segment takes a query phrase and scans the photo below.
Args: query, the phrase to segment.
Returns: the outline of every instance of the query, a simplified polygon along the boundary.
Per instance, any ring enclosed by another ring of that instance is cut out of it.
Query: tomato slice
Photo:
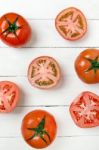
[[[60,74],[60,68],[58,64],[55,59],[54,59],[51,57],[46,56],[42,56],[40,57],[39,57],[33,60],[29,66],[28,73],[28,78],[31,84],[36,87],[38,88],[45,89],[51,88],[57,84],[59,81],[61,72]]]
[[[94,93],[88,92],[84,92],[80,94],[72,103],[70,107],[70,113],[72,117],[72,118],[76,124],[78,126],[82,128],[89,128],[97,126],[99,126],[99,96],[95,95]]]
[[[28,144],[32,147],[35,148],[44,148],[51,144],[54,140],[56,136],[57,130],[57,126],[54,116],[49,113],[49,112],[42,110],[35,110],[31,112],[30,112],[27,114],[26,115],[23,119],[21,128],[22,134],[22,135],[24,139],[27,143]]]
[[[64,38],[68,40],[72,40],[71,41],[80,39],[86,32],[87,30],[87,24],[86,19],[82,12],[76,8],[72,7],[68,8],[59,13],[60,14],[56,17],[55,24],[57,30],[62,36]]]
[[[1,81],[0,84],[0,112],[10,112],[16,107],[17,103],[19,100],[19,90],[18,86],[14,83],[9,81]]]

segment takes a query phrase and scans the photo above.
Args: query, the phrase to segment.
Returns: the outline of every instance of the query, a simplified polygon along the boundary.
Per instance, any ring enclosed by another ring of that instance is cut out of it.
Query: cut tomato
[[[80,39],[86,32],[87,30],[87,24],[86,19],[82,12],[76,8],[72,7],[68,8],[59,13],[60,14],[56,17],[55,24],[57,30],[62,36],[64,38],[68,40],[72,40],[71,41]]]
[[[44,148],[51,144],[54,140],[56,136],[57,130],[57,126],[56,122],[54,118],[51,114],[46,111],[42,110],[34,110],[36,111],[29,112],[24,118],[22,122],[22,124],[21,129],[24,140],[32,147],[35,148]]]
[[[89,128],[97,126],[99,126],[99,96],[95,95],[94,93],[88,92],[84,92],[80,94],[72,103],[70,107],[70,113],[72,117],[72,118],[76,124],[78,126],[82,128]]]
[[[61,72],[60,74],[60,68],[57,62],[51,57],[45,56],[41,56],[43,57],[39,57],[33,60],[29,66],[28,73],[28,78],[31,84],[36,87],[38,88],[45,89],[51,88],[57,84],[59,81]]]
[[[0,112],[11,112],[16,106],[19,100],[19,90],[18,86],[14,83],[9,81],[1,81],[0,84]]]

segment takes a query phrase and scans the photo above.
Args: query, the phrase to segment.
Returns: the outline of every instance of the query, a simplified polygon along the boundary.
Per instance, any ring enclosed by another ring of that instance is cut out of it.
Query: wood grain
[[[20,88],[21,92],[20,102],[14,112],[9,114],[0,114],[0,150],[32,150],[24,141],[21,136],[21,123],[22,119],[26,113],[35,109],[44,109],[52,113],[55,117],[58,124],[58,130],[57,137],[54,143],[49,147],[45,150],[61,150],[59,149],[66,150],[99,150],[99,127],[90,129],[82,129],[76,126],[72,120],[69,111],[69,106],[72,101],[80,92],[85,91],[91,91],[99,95],[99,84],[92,85],[88,85],[81,82],[78,78],[75,72],[74,67],[74,62],[76,58],[80,52],[87,48],[99,48],[99,1],[93,0],[58,0],[31,0],[33,1],[25,0],[9,0],[11,1],[4,0],[0,0],[0,16],[8,12],[14,12],[18,13],[22,15],[27,19],[31,26],[33,33],[31,41],[26,45],[21,48],[16,49],[14,48],[10,48],[0,41],[0,81],[5,80],[9,80],[14,82],[18,84]],[[40,90],[33,87],[29,84],[27,77],[27,71],[29,63],[35,58],[42,55],[46,55],[54,57],[60,65],[62,73],[62,79],[59,85],[55,88],[51,90]],[[65,8],[72,6],[77,7],[83,11],[88,21],[88,31],[86,35],[81,40],[73,42],[65,41],[58,33],[55,28],[55,18],[60,11]]]

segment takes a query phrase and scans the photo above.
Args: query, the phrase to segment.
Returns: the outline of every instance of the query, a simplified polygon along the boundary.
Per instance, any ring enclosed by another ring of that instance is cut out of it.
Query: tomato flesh
[[[6,13],[8,14],[4,14],[0,19],[0,36],[2,41],[6,44],[13,47],[18,47],[22,46],[27,43],[30,39],[31,35],[31,29],[28,23],[23,17],[18,14],[14,13]]]
[[[82,128],[89,128],[99,126],[99,96],[95,95],[94,93],[88,92],[84,92],[82,93],[74,100],[70,106],[70,113],[72,118],[76,124],[78,126]]]
[[[68,8],[59,13],[60,14],[56,17],[55,24],[57,30],[62,36],[64,38],[68,40],[71,40],[72,41],[80,39],[85,34],[87,30],[87,24],[86,19],[82,12],[76,8],[72,7]]]
[[[56,122],[54,118],[51,114],[46,111],[42,110],[35,110],[31,112],[26,115],[23,120],[22,123],[21,129],[24,140],[32,147],[37,148],[44,148],[51,144],[55,138],[57,130],[57,127]]]
[[[16,106],[19,100],[19,90],[18,86],[14,83],[9,81],[1,81],[0,84],[0,112],[11,112]]]
[[[46,56],[43,56],[39,57],[32,61],[30,65],[29,64],[28,74],[28,78],[30,82],[33,86],[38,87],[36,88],[46,89],[50,88],[54,86],[59,82],[60,78],[60,68],[57,62],[51,57]]]

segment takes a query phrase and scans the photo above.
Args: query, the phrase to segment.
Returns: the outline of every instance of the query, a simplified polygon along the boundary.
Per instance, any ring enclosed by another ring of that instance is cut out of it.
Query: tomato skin
[[[85,17],[83,13],[78,9],[74,7],[69,7],[69,8],[62,10],[57,16],[55,20],[55,26],[58,32],[65,40],[74,41],[81,39],[86,33],[87,31],[87,22]],[[65,13],[66,12],[72,11],[70,10],[74,10],[80,13],[83,19],[84,29],[84,31],[80,36],[72,38],[68,37],[62,33],[60,29],[59,28],[58,22],[60,19]]]
[[[83,92],[79,95],[79,96],[75,98],[73,102],[71,104],[69,110],[72,118],[74,122],[78,127],[83,128],[90,128],[99,126],[99,96],[98,96],[95,94],[91,92],[87,91]],[[80,115],[81,114],[83,115]]]
[[[27,21],[26,22],[26,18],[25,20],[21,15],[11,12],[11,13],[4,14],[0,19],[0,37],[3,42],[9,46],[16,47],[20,47],[27,43],[30,39],[31,35],[31,28]],[[11,22],[9,23],[13,23],[16,19],[18,16],[18,19],[16,23],[17,26],[22,28],[16,30],[16,34],[18,36],[16,37],[13,32],[10,32],[7,36],[8,31],[4,33],[3,33],[9,26],[8,21],[7,23],[6,18]]]
[[[35,58],[30,64],[28,68],[28,75],[27,73],[28,79],[31,85],[37,88],[42,89],[49,89],[55,87],[59,82],[61,78],[61,70],[59,65],[55,59],[51,57],[47,56],[42,56]],[[36,84],[33,82],[32,81],[31,73],[32,71],[33,65],[38,61],[43,59],[45,59],[47,61],[52,61],[55,65],[57,72],[57,76],[55,82],[53,84],[45,86],[40,86]]]
[[[35,110],[31,112],[26,115],[23,120],[22,123],[21,129],[22,133],[24,139],[27,143],[28,144],[32,147],[37,148],[37,149],[44,148],[51,144],[55,138],[56,136],[57,129],[57,125],[55,120],[53,116],[51,114],[44,110]],[[42,140],[39,136],[36,136],[34,139],[28,140],[31,136],[34,136],[32,135],[36,133],[32,130],[32,131],[30,130],[29,132],[28,128],[37,128],[38,125],[45,116],[45,122],[44,129],[49,135],[51,140],[50,142],[48,136],[44,134],[43,137],[47,142],[47,143]]]
[[[8,113],[13,111],[14,110],[16,106],[19,101],[20,94],[20,90],[18,86],[14,83],[10,81],[0,81],[0,101],[1,99],[0,104],[0,112],[3,113]],[[12,94],[12,98],[11,96]]]
[[[91,64],[90,63],[87,59],[95,60],[97,56],[98,58],[99,54],[99,50],[93,49],[86,49],[88,50],[85,50],[82,52],[80,54],[76,59],[75,62],[75,70],[79,78],[84,82],[89,84],[98,83],[99,83],[99,70],[97,67],[96,74],[94,70],[94,69],[87,71],[87,72],[85,71],[89,69],[87,68],[90,68]],[[97,61],[97,62],[99,61],[99,57]]]

